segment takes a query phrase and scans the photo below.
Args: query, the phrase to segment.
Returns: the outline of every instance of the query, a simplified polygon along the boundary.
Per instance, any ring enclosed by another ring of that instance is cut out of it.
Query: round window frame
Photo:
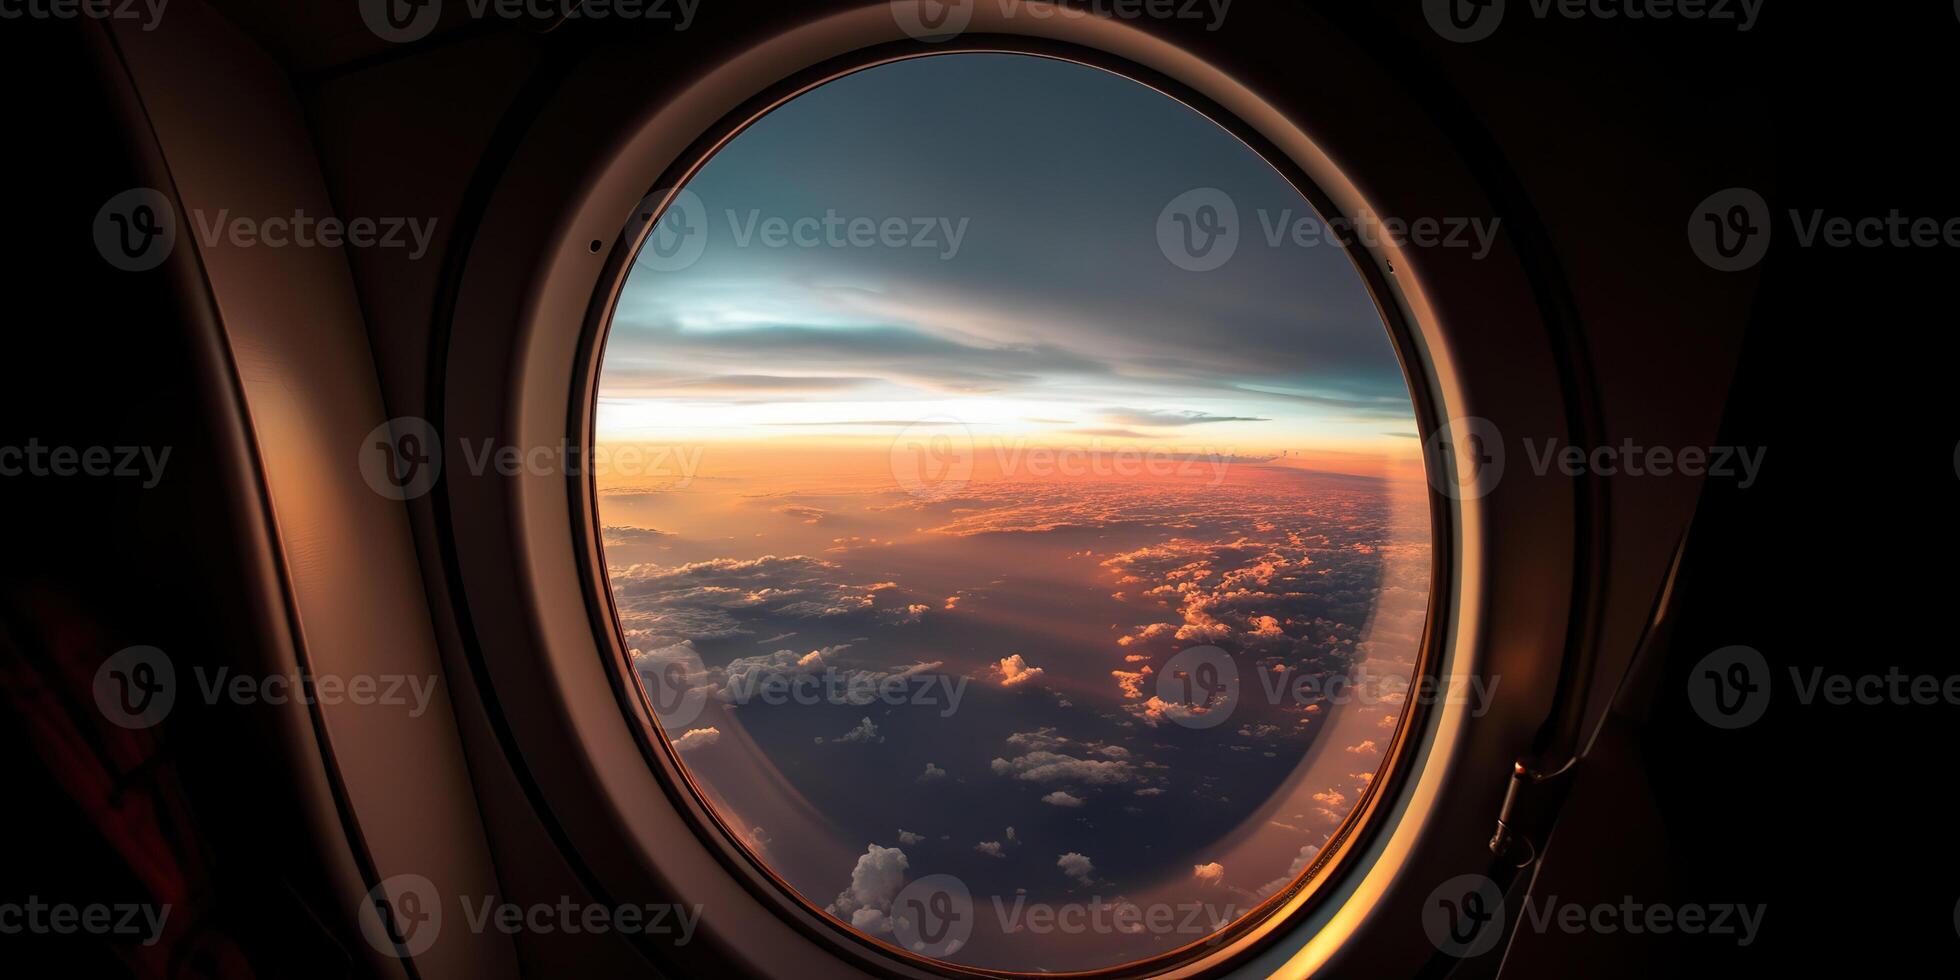
[[[847,56],[851,66],[821,65],[817,79],[791,81],[787,91],[763,93],[766,105],[725,118],[659,179],[609,246],[594,240],[607,257],[580,347],[574,402],[587,406],[568,438],[583,450],[594,445],[598,399],[613,315],[639,252],[666,209],[708,161],[751,126],[801,96],[848,76],[908,60],[990,54],[1045,58],[1115,75],[1181,104],[1254,152],[1323,218],[1335,204],[1302,169],[1242,123],[1174,80],[1105,53],[1068,45],[955,40],[929,50]],[[783,881],[711,806],[652,711],[634,676],[605,561],[596,479],[588,472],[573,474],[579,549],[590,557],[585,574],[594,630],[605,647],[605,662],[624,710],[635,719],[643,751],[678,805],[684,807],[704,842],[749,873],[752,887],[762,889],[780,906],[800,906],[805,915],[790,917],[805,927],[814,919],[827,940],[871,949],[944,977],[1040,978],[1059,975],[968,967],[918,955],[849,927]],[[1187,966],[1208,969],[1243,958],[1248,946],[1275,931],[1268,919],[1300,916],[1326,895],[1322,885],[1366,833],[1380,826],[1372,819],[1403,778],[1428,707],[1413,700],[1400,717],[1374,777],[1307,868],[1285,887],[1218,932],[1142,960],[1062,975],[1107,978],[1160,977]],[[1367,290],[1397,358],[1424,445],[1430,444],[1437,407],[1418,335],[1385,294],[1393,288],[1379,270],[1362,261],[1350,261]],[[1450,510],[1434,492],[1429,495],[1430,581],[1422,635],[1411,682],[1434,681],[1449,597]],[[1342,251],[1350,255],[1362,245],[1349,231]],[[1436,479],[1429,459],[1424,459],[1425,478]]]
[[[1367,200],[1308,132],[1325,133],[1298,97],[1264,98],[1226,73],[1215,51],[1208,57],[1135,26],[1084,15],[988,22],[994,5],[979,6],[981,22],[960,43],[923,46],[902,37],[884,5],[857,8],[758,37],[661,105],[595,98],[619,82],[619,63],[571,67],[510,126],[511,156],[487,163],[466,233],[474,242],[454,260],[438,310],[436,415],[448,453],[473,436],[530,446],[582,431],[587,387],[566,399],[567,379],[598,363],[590,324],[607,260],[588,245],[616,231],[653,174],[706,155],[702,133],[884,53],[982,50],[1053,56],[1099,68],[1120,59],[1142,84],[1194,93],[1198,110],[1233,133],[1253,132],[1278,152],[1255,148],[1284,175],[1299,167],[1333,203],[1331,211],[1293,180],[1315,207],[1353,218]],[[595,629],[587,571],[598,550],[581,544],[583,481],[535,474],[489,479],[440,479],[433,510],[471,690],[522,791],[581,883],[598,896],[693,898],[706,907],[696,945],[684,954],[733,958],[757,974],[930,976],[883,951],[814,960],[802,942],[825,934],[800,921],[789,936],[768,925],[803,903],[769,897],[705,841],[679,842],[703,825],[681,815],[694,798],[661,778],[629,713],[640,703],[636,686],[619,684],[601,649],[617,620]],[[1458,499],[1431,493],[1449,528],[1432,566],[1448,583],[1432,591],[1426,658],[1453,679],[1471,672],[1520,678],[1475,726],[1463,703],[1435,705],[1406,744],[1406,779],[1383,788],[1366,834],[1350,835],[1340,874],[1325,875],[1312,909],[1299,891],[1231,949],[1155,975],[1309,973],[1328,966],[1407,964],[1423,947],[1414,905],[1437,879],[1487,866],[1486,842],[1512,763],[1544,718],[1577,577],[1578,532],[1570,480],[1513,481],[1502,494]],[[1574,368],[1563,356],[1536,243],[1501,235],[1484,264],[1445,252],[1411,253],[1388,244],[1355,249],[1365,278],[1384,276],[1377,300],[1405,316],[1433,387],[1410,386],[1434,405],[1419,421],[1426,444],[1439,421],[1481,411],[1514,430],[1564,434],[1568,405],[1539,391],[1570,393]],[[1313,48],[1347,60],[1362,112],[1335,113],[1340,129],[1403,208],[1388,214],[1494,213],[1479,173],[1491,163],[1456,156],[1454,141],[1336,34]],[[1489,529],[1507,521],[1537,525],[1525,548],[1507,548]],[[638,948],[656,963],[681,954],[646,940]],[[1475,817],[1466,826],[1441,820],[1451,812]],[[782,63],[809,66],[784,77]]]

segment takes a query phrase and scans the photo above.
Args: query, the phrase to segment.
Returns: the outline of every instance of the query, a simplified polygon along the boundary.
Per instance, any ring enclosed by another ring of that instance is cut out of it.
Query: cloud
[[[907,625],[919,623],[931,608],[928,604],[912,603],[902,607],[880,610],[880,618],[894,625]]]
[[[878,383],[878,379],[859,376],[804,376],[737,374],[703,375],[662,374],[636,371],[631,366],[621,365],[625,370],[606,372],[605,399],[626,399],[656,397],[710,398],[738,403],[774,402],[786,395],[845,392]]]
[[[1058,857],[1057,866],[1066,876],[1080,884],[1086,885],[1095,883],[1095,870],[1092,860],[1085,855],[1075,852],[1067,852]]]
[[[714,696],[723,702],[740,705],[786,692],[802,678],[819,678],[828,698],[832,692],[845,703],[860,706],[872,704],[889,685],[940,670],[945,663],[937,661],[890,667],[885,669],[836,667],[835,660],[852,644],[837,644],[802,653],[787,649],[780,649],[769,654],[736,658],[723,667],[706,669],[707,682],[715,687]]]
[[[640,349],[704,376],[737,377],[742,367],[768,359],[842,377],[867,377],[945,392],[979,393],[1032,385],[1058,370],[1105,375],[1109,369],[1096,358],[1041,341],[993,343],[978,338],[937,335],[915,323],[840,322],[834,323],[791,322],[750,323],[727,329],[698,330],[681,327],[667,311],[650,311],[634,297],[621,299],[612,342],[624,350]],[[614,368],[609,351],[607,394],[622,391],[656,395],[663,375],[648,375],[637,370],[630,352]]]
[[[985,855],[996,858],[1005,858],[1004,846],[999,841],[988,841],[976,844],[974,850]]]
[[[936,782],[944,779],[947,774],[946,770],[930,762],[926,762],[924,772],[915,780],[920,783]]]
[[[837,581],[842,569],[832,562],[804,555],[768,556],[747,560],[723,558],[677,565],[635,564],[613,570],[611,579],[623,626],[677,639],[715,639],[748,633],[743,621],[768,617],[829,618],[872,609],[873,593],[865,587]]]
[[[891,901],[902,887],[909,862],[903,850],[871,844],[864,855],[860,856],[852,872],[849,885],[825,910],[850,923],[853,927],[872,936],[891,931],[889,916]]]
[[[1110,422],[1123,425],[1158,426],[1184,426],[1220,422],[1264,422],[1272,419],[1259,417],[1216,415],[1198,411],[1148,410],[1113,407],[1101,411],[1102,418]]]
[[[1164,701],[1160,697],[1152,695],[1147,701],[1123,705],[1123,710],[1152,728],[1157,727],[1167,721],[1178,722],[1201,717],[1208,709],[1203,707]]]
[[[1052,805],[1067,808],[1075,808],[1083,806],[1086,800],[1063,791],[1057,790],[1042,797],[1040,801]]]
[[[924,835],[919,834],[908,831],[901,828],[898,832],[897,836],[901,844],[907,846],[917,845],[926,839]]]
[[[677,751],[685,752],[714,745],[720,740],[721,734],[717,728],[711,727],[706,727],[689,730],[678,738],[673,740],[672,744]]]
[[[1006,744],[1021,751],[1052,750],[1078,745],[1073,739],[1059,734],[1058,729],[1052,726],[1045,726],[1038,729],[1012,733],[1005,739]]]
[[[835,743],[882,743],[885,739],[878,734],[878,729],[876,725],[868,716],[862,719],[858,725],[843,735],[831,740]]]
[[[1134,770],[1130,763],[1118,760],[1104,761],[1082,759],[1054,752],[1036,751],[1012,759],[996,758],[990,763],[993,773],[1032,783],[1060,783],[1095,786],[1115,785],[1131,781],[1134,777]]]
[[[607,546],[621,546],[644,543],[663,538],[673,537],[675,533],[649,528],[623,525],[609,526],[602,527],[602,543]]]
[[[773,508],[774,512],[801,519],[806,524],[817,524],[829,516],[828,512],[821,508],[805,505],[782,505]]]
[[[1299,878],[1313,862],[1320,850],[1319,845],[1309,844],[1301,847],[1285,874],[1263,885],[1256,893],[1256,897],[1264,898],[1277,893]]]
[[[1195,879],[1201,884],[1209,886],[1216,886],[1222,884],[1224,880],[1224,867],[1218,861],[1205,864],[1195,865],[1193,869]]]
[[[1040,678],[1045,671],[1041,668],[1030,666],[1021,654],[1017,653],[1000,660],[994,669],[1000,677],[1000,686],[1007,688],[1012,688],[1027,684]]]

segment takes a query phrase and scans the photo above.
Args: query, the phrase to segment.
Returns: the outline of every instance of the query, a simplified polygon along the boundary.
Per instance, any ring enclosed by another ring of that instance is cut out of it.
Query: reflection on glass
[[[648,704],[699,793],[750,854],[811,905],[874,941],[971,968],[1035,972],[1106,968],[1204,942],[1301,876],[1381,768],[1416,660],[1427,600],[1430,531],[1412,404],[1385,329],[1347,254],[1289,230],[1314,212],[1260,157],[1187,107],[1126,79],[1063,61],[964,53],[887,64],[820,86],[761,119],[710,159],[648,237],[612,317],[597,408],[603,543],[621,626]]]

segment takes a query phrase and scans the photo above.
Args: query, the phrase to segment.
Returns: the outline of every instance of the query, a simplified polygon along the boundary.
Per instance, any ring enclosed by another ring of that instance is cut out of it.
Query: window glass
[[[637,255],[609,325],[596,412],[603,553],[635,679],[693,788],[744,850],[805,902],[870,940],[969,968],[1031,972],[1105,969],[1205,942],[1302,876],[1382,768],[1418,657],[1429,585],[1431,528],[1412,401],[1386,329],[1353,264],[1296,190],[1253,151],[1189,107],[1126,78],[1064,61],[1006,54],[953,54],[902,61],[844,76],[774,109],[717,152],[676,196]]]

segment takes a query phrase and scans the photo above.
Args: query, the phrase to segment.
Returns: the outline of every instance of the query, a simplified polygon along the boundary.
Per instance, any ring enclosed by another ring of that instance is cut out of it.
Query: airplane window
[[[761,117],[706,160],[659,214],[627,273],[607,328],[596,411],[595,490],[617,622],[658,737],[733,847],[854,939],[961,969],[1021,972],[1106,970],[1210,948],[1318,872],[1390,760],[1418,668],[1430,587],[1432,530],[1413,400],[1390,334],[1351,258],[1299,192],[1257,153],[1193,109],[1129,78],[1058,59],[964,52],[889,62],[821,85]]]

